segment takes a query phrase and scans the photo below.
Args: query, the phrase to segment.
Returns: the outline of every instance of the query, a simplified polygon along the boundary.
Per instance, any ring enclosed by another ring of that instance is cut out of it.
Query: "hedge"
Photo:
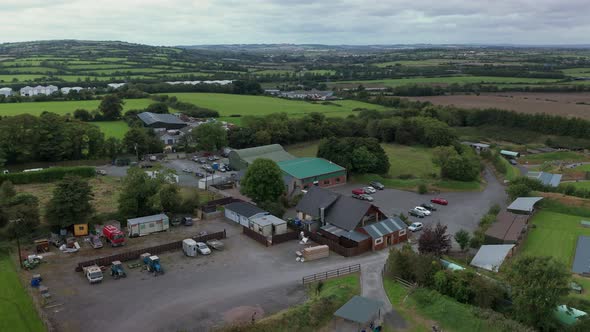
[[[63,179],[67,175],[74,175],[87,178],[95,176],[96,172],[94,167],[86,166],[79,166],[77,167],[53,167],[41,170],[41,171],[26,172],[12,173],[0,175],[0,184],[5,181],[8,180],[15,184],[44,183],[52,182]]]

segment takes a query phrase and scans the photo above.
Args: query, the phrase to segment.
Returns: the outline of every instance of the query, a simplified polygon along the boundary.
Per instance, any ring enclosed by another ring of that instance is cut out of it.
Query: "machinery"
[[[35,268],[39,265],[41,264],[43,258],[42,256],[34,255],[30,255],[23,261],[23,265],[27,270],[31,270]]]
[[[88,266],[83,268],[84,273],[89,282],[89,283],[93,284],[94,283],[98,283],[102,282],[103,278],[102,270],[96,265],[91,265],[93,266]]]
[[[108,243],[109,241],[113,247],[116,246],[121,246],[125,244],[125,238],[123,233],[116,227],[112,225],[106,225],[103,229],[103,235],[106,239]]]
[[[111,267],[111,276],[115,278],[115,279],[124,278],[126,277],[126,273],[123,268],[121,261],[113,261]]]
[[[160,260],[158,256],[152,255],[154,256],[144,257],[144,263],[146,266],[148,271],[154,273],[154,275],[160,274],[164,274],[164,271],[160,264]]]

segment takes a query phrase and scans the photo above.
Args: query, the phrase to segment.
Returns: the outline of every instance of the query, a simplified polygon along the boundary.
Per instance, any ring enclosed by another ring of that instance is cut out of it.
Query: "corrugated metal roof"
[[[127,220],[127,224],[130,225],[141,224],[141,223],[157,221],[161,220],[168,219],[168,216],[164,214],[156,214],[158,215],[153,215],[136,218],[130,219]]]
[[[369,238],[367,235],[359,232],[353,231],[355,230],[349,231],[345,230],[337,226],[330,224],[327,225],[320,228],[320,229],[327,232],[339,237],[341,236],[347,238],[356,242],[360,242]]]
[[[147,125],[151,125],[159,122],[169,124],[187,124],[174,115],[170,114],[160,114],[148,112],[143,112],[136,115]]]
[[[245,202],[233,202],[235,203],[231,203],[224,206],[224,209],[228,210],[233,211],[238,214],[247,218],[249,218],[257,214],[265,212],[265,211],[258,207],[252,204]]]
[[[299,158],[281,161],[277,163],[282,171],[298,179],[305,179],[326,174],[345,171],[344,168],[327,160],[322,158],[305,157],[303,158]]]
[[[507,210],[508,210],[531,213],[534,209],[534,205],[539,201],[543,199],[543,197],[519,197],[508,206]]]
[[[572,272],[580,274],[590,273],[590,236],[579,236],[577,242],[575,255],[572,267]]]
[[[237,153],[239,157],[245,161],[250,164],[255,160],[259,158],[263,158],[270,159],[278,163],[278,162],[286,160],[295,159],[295,157],[284,150],[282,146],[278,144],[272,144],[268,145],[250,148],[235,150],[231,151]]]
[[[502,244],[500,245],[483,245],[472,260],[470,264],[477,267],[491,271],[497,272],[499,268],[502,264],[507,256],[514,246],[515,245],[509,244]]]
[[[374,319],[378,315],[383,304],[381,301],[376,300],[356,295],[354,297],[336,311],[333,315],[350,321],[352,321],[361,324],[366,324]]]
[[[511,213],[507,211],[502,211],[497,215],[496,220],[485,233],[486,236],[496,239],[504,243],[515,243],[519,241],[520,236],[525,229],[528,220],[528,216]]]
[[[562,176],[561,174],[555,174],[544,172],[529,172],[525,175],[528,177],[539,181],[544,185],[555,187],[557,187],[559,184],[561,180]]]
[[[395,218],[390,218],[379,222],[367,225],[361,228],[364,230],[374,239],[379,238],[403,229],[407,228],[407,226],[400,218],[394,217]]]
[[[518,157],[519,155],[519,153],[517,152],[505,150],[501,150],[500,153],[503,155],[505,155],[513,157]]]

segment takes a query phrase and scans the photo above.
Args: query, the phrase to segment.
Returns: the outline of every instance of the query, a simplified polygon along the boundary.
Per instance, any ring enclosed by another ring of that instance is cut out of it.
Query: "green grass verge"
[[[38,316],[31,299],[23,287],[18,278],[19,278],[9,257],[5,255],[0,255],[0,331],[23,332],[45,331],[44,325]]]
[[[562,186],[567,186],[571,185],[578,189],[583,189],[590,190],[590,181],[581,181],[577,182],[563,182],[559,185]]]
[[[102,122],[92,122],[92,124],[97,125],[104,134],[106,138],[110,137],[114,137],[120,139],[122,139],[129,129],[127,123],[123,121],[104,121]]]
[[[557,151],[559,152],[554,152],[535,154],[527,155],[520,158],[519,161],[523,163],[527,162],[531,164],[540,164],[544,162],[554,161],[558,160],[569,161],[579,161],[588,160],[588,157],[580,153],[569,151]]]
[[[42,112],[46,111],[64,115],[68,113],[72,114],[77,109],[85,109],[90,111],[98,108],[101,100],[87,100],[85,101],[64,101],[42,102],[10,103],[4,103],[0,104],[0,116],[11,116],[23,114],[29,114],[39,116]],[[124,105],[124,111],[135,109],[144,109],[153,102],[149,99],[126,99]]]

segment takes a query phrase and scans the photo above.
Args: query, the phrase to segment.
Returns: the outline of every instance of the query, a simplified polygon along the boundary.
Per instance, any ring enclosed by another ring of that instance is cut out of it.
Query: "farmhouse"
[[[177,116],[170,114],[160,114],[148,112],[142,112],[137,115],[139,119],[143,122],[145,127],[156,128],[165,128],[166,130],[175,129],[180,129],[186,127],[188,124],[181,120]]]
[[[543,199],[543,197],[519,197],[510,204],[507,208],[508,211],[513,212],[519,214],[525,214],[532,215],[534,211],[534,205],[539,201]]]
[[[511,257],[513,253],[513,249],[515,246],[511,244],[501,244],[499,245],[483,245],[472,260],[470,264],[473,266],[487,270],[497,272],[505,259]]]
[[[555,174],[544,172],[529,172],[525,175],[529,178],[535,179],[542,183],[543,185],[548,186],[555,187],[559,186],[562,176],[561,174]]]
[[[0,95],[3,95],[7,97],[12,95],[12,89],[7,87],[3,87],[5,88],[0,88]]]
[[[73,91],[79,92],[85,88],[79,87],[63,87],[59,90],[64,94],[67,94]]]
[[[224,206],[224,213],[225,217],[243,226],[249,227],[249,219],[257,215],[264,215],[268,213],[252,204],[245,202],[234,202]]]
[[[231,168],[237,170],[244,170],[255,160],[259,158],[264,158],[272,160],[278,163],[286,160],[295,159],[295,157],[285,151],[281,145],[277,144],[271,144],[273,145],[268,145],[250,148],[236,150],[232,150],[229,154],[229,163]]]
[[[526,231],[529,217],[528,215],[516,214],[506,211],[501,211],[496,218],[496,222],[492,224],[485,234],[485,240],[486,244],[517,244],[521,239]]]
[[[307,189],[313,185],[317,185],[321,187],[328,187],[346,183],[346,170],[342,167],[336,164],[322,158],[315,158],[308,157],[304,158],[298,158],[281,161],[277,163],[283,172],[286,187],[289,194],[296,190]]]

